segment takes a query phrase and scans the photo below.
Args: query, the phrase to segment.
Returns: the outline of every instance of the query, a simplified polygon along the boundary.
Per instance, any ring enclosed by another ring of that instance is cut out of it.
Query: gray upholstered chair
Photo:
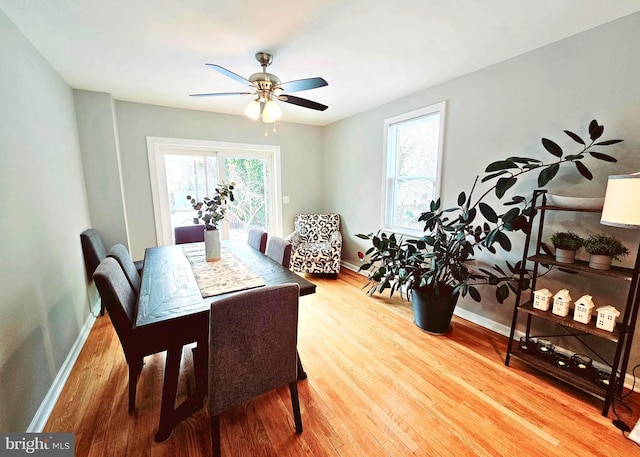
[[[95,270],[103,259],[107,256],[107,251],[99,234],[95,229],[87,229],[81,233],[80,237],[87,275],[91,278]]]
[[[94,229],[87,229],[81,233],[80,238],[87,275],[90,279],[100,263],[107,255],[107,250],[99,233]],[[143,265],[143,260],[133,262],[138,271],[138,275],[142,273]],[[104,315],[104,304],[101,303],[100,315]]]
[[[153,338],[146,336],[134,327],[137,312],[136,297],[134,292],[121,267],[114,258],[107,257],[99,264],[93,275],[94,281],[121,343],[129,369],[129,413],[135,409],[135,402],[137,381],[143,366],[143,360],[145,356],[166,350],[166,341],[160,338]]]
[[[269,239],[266,250],[266,255],[277,262],[281,264],[286,268],[289,268],[290,264],[291,255],[292,249],[292,244],[282,238],[275,236],[271,236]]]
[[[181,244],[197,242],[204,242],[204,225],[200,224],[192,225],[176,227],[174,229],[175,244]]]
[[[259,228],[253,227],[249,229],[247,243],[252,247],[264,253],[266,252],[268,235],[267,232]]]
[[[302,273],[330,274],[335,278],[340,270],[342,239],[340,228],[340,215],[333,213],[328,214],[297,214],[294,221],[294,231],[285,238],[293,244],[290,268],[295,272]]]
[[[139,294],[141,282],[141,278],[129,253],[128,249],[123,244],[116,244],[108,251],[107,256],[116,259],[123,271],[128,281],[136,296]]]
[[[213,456],[220,456],[220,425],[219,416],[224,412],[262,394],[288,384],[290,390],[296,433],[302,433],[302,426],[297,387],[297,360],[296,356],[299,288],[297,284],[286,284],[255,289],[221,299],[212,303],[210,314],[209,353],[209,410],[211,418],[211,437]]]

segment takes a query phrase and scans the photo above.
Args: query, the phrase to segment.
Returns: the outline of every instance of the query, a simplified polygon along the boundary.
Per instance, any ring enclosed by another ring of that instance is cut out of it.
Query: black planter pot
[[[447,334],[451,329],[451,321],[454,310],[458,300],[459,294],[453,295],[453,287],[442,284],[439,288],[439,296],[435,296],[431,288],[412,289],[412,302],[414,314],[414,321],[417,326],[428,333],[439,334]]]

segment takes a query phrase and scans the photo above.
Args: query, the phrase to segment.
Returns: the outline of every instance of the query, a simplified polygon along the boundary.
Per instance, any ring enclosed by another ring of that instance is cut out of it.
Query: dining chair
[[[209,410],[211,418],[211,444],[214,457],[220,457],[220,415],[224,412],[262,394],[289,384],[296,434],[303,432],[297,388],[297,335],[299,286],[295,284],[285,284],[251,290],[224,298],[212,303],[209,322]]]
[[[275,236],[269,238],[266,251],[266,255],[277,262],[281,264],[286,268],[290,268],[290,262],[293,245],[288,240]],[[303,380],[307,379],[307,375],[304,369],[298,353],[297,352],[298,374],[298,380]]]
[[[135,411],[135,402],[137,382],[143,366],[144,357],[167,349],[166,344],[162,339],[148,337],[134,328],[137,313],[136,296],[119,263],[113,257],[107,257],[99,265],[94,272],[93,277],[96,286],[120,341],[129,369],[129,385],[128,390],[129,412]]]
[[[140,290],[141,277],[137,270],[128,250],[123,244],[116,244],[108,251],[107,256],[116,259],[123,271],[125,276],[134,292],[137,298]]]
[[[107,255],[107,250],[99,233],[94,229],[90,228],[82,232],[80,236],[82,249],[87,275],[90,279],[100,263]],[[139,274],[141,274],[143,266],[143,260],[133,262]],[[104,306],[101,302],[100,309],[100,315],[104,315]]]
[[[95,229],[87,229],[80,234],[81,243],[86,270],[88,277],[91,278],[95,270],[103,259],[107,256],[107,251],[100,235]]]
[[[247,243],[252,247],[264,253],[266,252],[267,242],[268,236],[267,232],[259,228],[253,227],[249,229]]]
[[[292,244],[288,241],[276,236],[271,236],[269,239],[266,250],[266,255],[282,265],[286,268],[289,268],[290,264],[292,249]]]
[[[175,244],[181,244],[197,242],[204,242],[204,225],[200,224],[195,225],[181,226],[174,228],[174,232]]]

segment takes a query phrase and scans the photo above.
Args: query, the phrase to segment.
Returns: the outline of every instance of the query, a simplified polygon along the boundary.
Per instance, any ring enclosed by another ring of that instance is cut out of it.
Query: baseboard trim
[[[454,311],[454,315],[478,325],[482,327],[504,336],[509,337],[510,333],[510,327],[492,320],[480,315],[462,308],[457,305]]]
[[[87,339],[98,314],[100,309],[100,298],[91,311],[70,351],[65,359],[50,388],[35,414],[31,422],[27,428],[26,432],[31,433],[41,433],[70,375],[72,369]]]

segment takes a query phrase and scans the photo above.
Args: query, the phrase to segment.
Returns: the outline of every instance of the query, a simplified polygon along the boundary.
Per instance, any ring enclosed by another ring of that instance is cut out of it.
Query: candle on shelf
[[[610,384],[610,379],[611,373],[607,371],[602,370],[598,370],[594,382],[604,388],[608,388]]]
[[[554,360],[553,363],[560,368],[567,369],[569,368],[571,357],[566,354],[558,352],[556,352],[554,356]]]
[[[521,337],[520,340],[519,346],[520,350],[521,350],[525,352],[533,352],[536,348],[537,344],[535,339],[525,337]]]
[[[586,355],[580,354],[574,354],[571,358],[571,368],[576,372],[584,376],[588,375],[591,371],[592,365],[592,359]]]
[[[547,358],[553,357],[553,355],[555,351],[555,346],[551,343],[549,341],[543,340],[538,340],[537,343],[537,349],[539,354],[544,357]]]

